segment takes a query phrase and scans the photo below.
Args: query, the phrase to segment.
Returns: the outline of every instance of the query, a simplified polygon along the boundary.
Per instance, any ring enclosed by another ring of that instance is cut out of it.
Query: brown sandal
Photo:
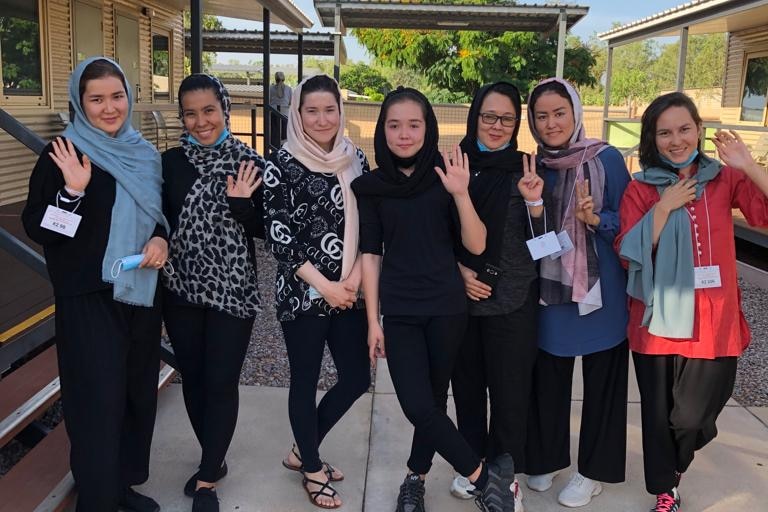
[[[310,502],[317,507],[325,509],[336,509],[341,507],[341,504],[336,504],[335,499],[338,493],[331,485],[331,481],[322,482],[311,479],[304,475],[303,481],[302,485],[307,493]],[[320,495],[334,499],[334,505],[324,505],[316,500]],[[316,491],[311,491],[308,486],[308,484],[312,484],[320,486],[320,489]]]
[[[321,462],[324,471],[331,482],[339,482],[344,480],[343,474],[340,478],[336,478],[332,475],[336,470],[333,466],[326,462],[322,461]],[[282,465],[287,469],[292,471],[301,472],[303,471],[303,465],[293,465],[289,463],[287,459],[282,460]],[[291,449],[291,451],[298,461],[302,462],[301,457],[297,454],[295,450],[295,443]]]

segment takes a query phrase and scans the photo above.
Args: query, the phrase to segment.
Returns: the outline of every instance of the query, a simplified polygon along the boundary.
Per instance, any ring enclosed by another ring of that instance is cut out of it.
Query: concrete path
[[[384,364],[378,373],[375,393],[365,395],[328,437],[321,450],[323,456],[346,472],[347,479],[336,486],[345,501],[342,511],[393,512],[399,484],[403,479],[412,429],[403,417]],[[280,463],[289,448],[292,439],[287,414],[287,388],[242,387],[239,425],[227,458],[231,474],[218,486],[222,512],[315,512],[320,510],[309,503],[300,483],[300,476],[284,469]],[[699,453],[681,486],[684,512],[768,511],[768,408],[743,408],[732,400],[719,419],[720,436]],[[155,437],[150,482],[140,489],[160,501],[164,512],[191,511],[191,500],[182,494],[183,483],[195,471],[199,450],[184,410],[180,386],[173,385],[161,394]],[[630,380],[627,483],[604,486],[604,491],[589,506],[578,509],[584,512],[647,512],[653,503],[652,497],[645,493],[643,484],[639,398],[632,370]],[[438,455],[429,477],[426,498],[428,512],[470,512],[476,509],[473,503],[456,500],[447,492],[454,472]],[[523,484],[526,512],[561,512],[568,510],[557,505],[557,493],[567,481],[568,471],[556,477],[553,489],[544,493],[532,492]],[[574,461],[581,401],[581,372],[577,365],[574,382],[572,418],[572,448]]]

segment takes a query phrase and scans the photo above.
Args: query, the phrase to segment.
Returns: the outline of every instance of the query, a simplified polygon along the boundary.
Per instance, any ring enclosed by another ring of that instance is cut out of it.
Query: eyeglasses
[[[491,113],[479,113],[481,120],[484,124],[491,125],[495,124],[500,119],[502,126],[507,127],[514,127],[518,118],[514,116],[499,116],[495,114]]]

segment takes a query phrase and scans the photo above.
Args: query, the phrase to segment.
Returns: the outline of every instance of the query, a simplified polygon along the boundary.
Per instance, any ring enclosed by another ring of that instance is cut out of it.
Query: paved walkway
[[[384,365],[378,375],[375,392],[362,397],[329,436],[322,449],[322,454],[346,473],[346,480],[337,486],[345,502],[342,511],[393,512],[398,487],[403,477],[412,429],[403,416],[393,392],[388,372]],[[222,512],[315,512],[320,510],[309,503],[300,485],[300,476],[284,469],[280,463],[290,446],[291,436],[287,414],[287,388],[241,387],[241,408],[238,428],[227,458],[231,474],[222,481],[218,490]],[[681,484],[684,512],[768,511],[768,408],[747,409],[731,401],[718,421],[720,436],[701,451]],[[195,468],[199,457],[198,448],[184,410],[180,386],[173,385],[161,394],[153,451],[151,481],[141,489],[160,501],[164,512],[189,512],[192,501],[182,494],[182,485]],[[627,483],[604,486],[604,492],[588,506],[577,510],[586,512],[647,512],[653,499],[645,493],[642,472],[639,397],[632,370],[630,380]],[[477,510],[472,502],[464,502],[451,497],[448,490],[453,474],[447,463],[437,456],[428,481],[426,498],[428,512],[469,512]],[[554,487],[546,493],[536,493],[524,487],[526,512],[551,512],[568,510],[557,505],[556,496],[568,478],[565,472],[556,478]],[[572,431],[577,432],[581,403],[580,367],[574,380]],[[578,437],[574,435],[571,443],[576,446]]]

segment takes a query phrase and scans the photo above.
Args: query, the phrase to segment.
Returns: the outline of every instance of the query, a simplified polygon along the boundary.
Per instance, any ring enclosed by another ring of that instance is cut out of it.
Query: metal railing
[[[23,332],[12,340],[0,345],[0,372],[4,371],[21,358],[52,340],[55,334],[55,328],[54,313]],[[0,250],[5,251],[24,265],[48,281],[50,280],[45,259],[30,247],[3,228],[0,228]],[[38,155],[42,152],[46,145],[46,141],[3,109],[0,109],[0,128]],[[161,343],[161,358],[169,365],[176,368],[176,363],[172,348],[167,343]]]

